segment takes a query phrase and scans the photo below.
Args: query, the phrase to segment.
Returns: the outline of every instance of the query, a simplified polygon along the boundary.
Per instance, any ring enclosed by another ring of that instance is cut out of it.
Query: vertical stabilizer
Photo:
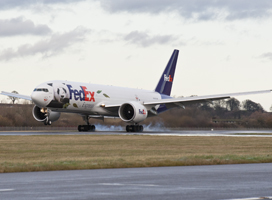
[[[171,92],[172,86],[174,79],[175,70],[178,56],[179,50],[177,50],[175,49],[163,73],[156,87],[155,91],[161,94],[167,95],[170,96]]]

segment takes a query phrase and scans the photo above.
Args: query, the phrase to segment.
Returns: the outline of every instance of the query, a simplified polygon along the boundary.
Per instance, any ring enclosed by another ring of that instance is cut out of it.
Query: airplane
[[[96,118],[101,119],[113,117],[118,117],[123,121],[129,123],[126,127],[126,132],[142,132],[144,127],[138,123],[143,121],[148,117],[156,116],[161,113],[170,109],[177,107],[185,108],[188,104],[200,103],[230,98],[234,96],[255,94],[268,93],[272,90],[265,90],[249,92],[234,93],[213,95],[178,98],[174,98],[170,96],[173,83],[179,50],[175,49],[172,54],[160,78],[158,83],[153,91],[146,90],[112,86],[57,80],[44,82],[36,87],[30,96],[18,94],[10,93],[2,91],[1,94],[33,101],[34,105],[32,113],[35,120],[42,122],[46,125],[51,125],[51,123],[58,120],[62,112],[73,113],[80,114],[87,125],[78,125],[78,131],[95,131],[95,126],[89,123],[89,118]]]

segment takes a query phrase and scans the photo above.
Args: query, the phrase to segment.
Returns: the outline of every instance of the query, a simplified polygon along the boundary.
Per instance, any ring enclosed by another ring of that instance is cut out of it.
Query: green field
[[[59,135],[55,136],[51,135],[49,136],[0,136],[0,172],[12,172],[35,171],[84,169],[116,168],[139,167],[172,166],[197,165],[231,164],[236,163],[263,163],[272,162],[272,138],[267,137],[198,137],[194,136],[190,137],[163,136],[119,135]]]

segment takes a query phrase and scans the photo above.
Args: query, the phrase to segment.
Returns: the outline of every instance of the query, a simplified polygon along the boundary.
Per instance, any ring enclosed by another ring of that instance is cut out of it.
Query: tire
[[[89,126],[92,127],[90,129],[91,131],[95,131],[96,127],[93,125]]]

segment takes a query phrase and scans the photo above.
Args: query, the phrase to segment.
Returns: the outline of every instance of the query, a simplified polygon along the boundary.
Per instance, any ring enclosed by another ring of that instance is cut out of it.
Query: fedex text
[[[67,85],[68,88],[70,93],[70,99],[73,99],[74,96],[74,100],[87,101],[91,101],[95,102],[95,100],[94,96],[95,92],[87,91],[87,87],[83,86],[80,86],[81,90],[73,89],[71,85]]]
[[[164,74],[164,81],[171,82],[173,82],[173,76],[172,78],[170,74],[168,78],[166,74]]]
[[[146,115],[146,111],[143,109],[144,110],[139,109],[139,114],[141,114]]]

